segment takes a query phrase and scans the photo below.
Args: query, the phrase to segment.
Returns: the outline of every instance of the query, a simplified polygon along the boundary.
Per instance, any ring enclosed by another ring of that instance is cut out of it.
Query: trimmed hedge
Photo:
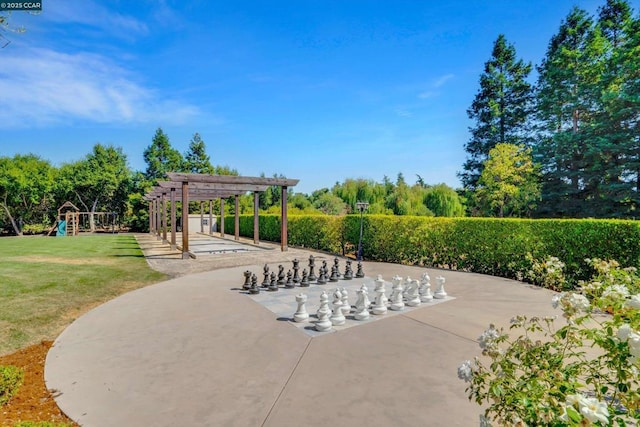
[[[531,268],[531,259],[542,261],[551,256],[557,257],[566,264],[565,273],[571,284],[590,278],[593,272],[585,258],[615,259],[623,266],[640,266],[640,222],[620,220],[547,220],[480,218],[454,218],[366,215],[363,218],[363,251],[365,259],[377,261],[455,269],[517,279],[522,279]],[[288,219],[288,244],[343,254],[356,252],[360,229],[360,216],[291,215]],[[260,215],[260,239],[280,242],[280,217],[276,215]],[[240,235],[253,237],[253,215],[240,215]],[[234,233],[233,215],[225,218],[225,232]]]

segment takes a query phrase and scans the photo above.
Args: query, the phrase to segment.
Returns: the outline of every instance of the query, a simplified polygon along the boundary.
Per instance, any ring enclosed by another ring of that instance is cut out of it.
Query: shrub
[[[24,374],[23,370],[17,367],[9,365],[10,366],[0,366],[0,406],[6,404],[15,394],[21,385],[23,380]]]

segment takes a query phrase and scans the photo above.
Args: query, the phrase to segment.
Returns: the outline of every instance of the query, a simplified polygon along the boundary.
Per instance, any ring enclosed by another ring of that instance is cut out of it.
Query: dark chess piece
[[[365,275],[363,271],[362,263],[359,260],[357,266],[357,271],[355,277],[357,278],[361,278],[365,277]]]
[[[267,264],[265,264],[263,269],[264,279],[261,285],[263,287],[268,287],[270,283],[269,278],[269,268]]]
[[[349,280],[353,279],[353,273],[351,264],[352,264],[351,260],[347,260],[346,263],[345,273],[344,273],[343,277],[345,280]]]
[[[325,284],[327,283],[327,279],[324,266],[321,266],[319,270],[319,275],[317,279],[317,283],[320,284]]]
[[[276,274],[275,272],[271,272],[270,278],[270,282],[269,287],[273,287],[273,286],[277,287],[278,285],[276,280]]]
[[[260,289],[258,286],[257,281],[257,277],[254,273],[251,278],[251,286],[249,290],[249,293],[252,294],[258,294],[260,293]]]
[[[290,269],[287,273],[287,277],[285,285],[286,288],[294,288],[295,286],[295,284],[292,279],[292,273]]]
[[[339,261],[338,257],[335,257],[334,260],[334,266],[336,273],[336,275],[338,279],[340,278],[339,265]],[[332,276],[333,274],[333,267],[332,269]]]
[[[309,282],[313,282],[317,280],[318,279],[314,272],[315,264],[315,259],[313,255],[310,255],[309,260],[309,274],[308,278]]]
[[[278,268],[279,269],[278,276],[278,285],[284,285],[285,283],[285,278],[284,267],[281,265],[279,265]]]
[[[270,292],[278,291],[279,289],[276,279],[275,281],[274,279],[266,290]],[[273,273],[272,276],[275,279],[275,273]]]
[[[293,262],[293,273],[294,271],[293,278],[293,282],[296,283],[300,283],[299,268],[299,261],[298,259],[294,259]]]
[[[331,275],[329,279],[330,282],[338,282],[339,280],[338,268],[337,265],[334,264],[332,267],[331,271]]]
[[[309,287],[309,282],[308,278],[307,271],[306,269],[303,269],[301,283],[300,281],[300,286],[303,287]]]
[[[244,272],[245,282],[244,280],[243,289],[245,290],[249,290],[251,287],[251,275],[252,275],[251,271],[248,270]]]

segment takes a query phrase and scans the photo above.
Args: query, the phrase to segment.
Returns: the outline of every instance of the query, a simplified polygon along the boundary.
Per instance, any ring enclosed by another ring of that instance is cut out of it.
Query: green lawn
[[[5,354],[45,339],[52,340],[72,321],[90,309],[125,292],[163,280],[166,276],[149,268],[134,237],[126,234],[112,235],[108,234],[71,237],[10,237],[0,238],[0,355]]]

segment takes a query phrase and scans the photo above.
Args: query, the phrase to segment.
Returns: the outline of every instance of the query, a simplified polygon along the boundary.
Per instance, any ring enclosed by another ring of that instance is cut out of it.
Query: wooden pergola
[[[235,197],[235,240],[239,240],[239,196],[250,192],[254,193],[254,243],[259,245],[259,193],[266,191],[269,186],[279,186],[281,190],[281,251],[287,251],[287,188],[295,185],[300,181],[295,179],[212,175],[202,174],[167,173],[167,181],[161,181],[144,196],[149,203],[149,229],[151,233],[156,233],[158,237],[168,244],[167,235],[168,224],[167,215],[167,200],[170,204],[171,239],[170,244],[172,249],[177,249],[176,236],[176,203],[179,199],[182,204],[182,259],[190,258],[189,245],[189,201],[201,201],[201,225],[204,214],[202,207],[202,202],[209,201],[209,227],[212,223],[213,217],[212,210],[213,200],[219,198],[221,219],[220,230],[220,236],[224,238],[224,201],[230,197]]]

